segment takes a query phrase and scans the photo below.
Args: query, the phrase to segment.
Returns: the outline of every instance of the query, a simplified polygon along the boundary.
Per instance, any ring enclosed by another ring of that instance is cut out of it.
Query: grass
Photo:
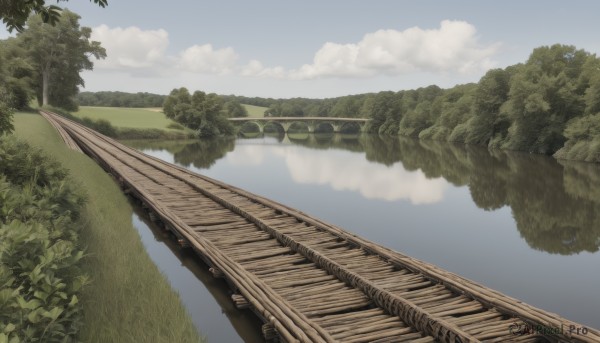
[[[160,109],[152,108],[133,108],[111,107],[101,107],[81,106],[78,112],[71,113],[74,115],[81,118],[87,117],[94,120],[101,119],[108,120],[113,126],[127,128],[148,128],[153,129],[172,130],[168,127],[175,122],[167,118]]]
[[[132,225],[132,210],[131,206],[114,181],[96,164],[86,156],[68,149],[51,126],[40,115],[32,113],[18,113],[14,115],[15,134],[33,145],[41,148],[53,156],[70,171],[72,179],[82,185],[88,194],[88,201],[82,215],[84,223],[80,236],[87,254],[83,267],[91,277],[91,283],[85,288],[81,299],[84,309],[84,326],[79,339],[85,342],[195,342],[202,341],[180,299],[147,254],[138,234]]]
[[[261,107],[252,105],[242,104],[242,106],[244,106],[248,112],[248,117],[255,118],[260,118],[264,117],[264,112],[269,108],[265,107]]]

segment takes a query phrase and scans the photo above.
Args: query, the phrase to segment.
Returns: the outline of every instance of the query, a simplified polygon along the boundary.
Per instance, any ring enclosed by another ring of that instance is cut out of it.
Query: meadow
[[[260,117],[264,117],[264,112],[269,108],[265,107],[256,106],[252,105],[242,104],[243,108],[244,106],[248,112],[248,117],[256,118]]]
[[[89,118],[93,120],[104,119],[109,121],[115,127],[127,128],[150,129],[158,129],[169,130],[177,123],[165,116],[160,108],[133,108],[111,107],[101,107],[81,106],[78,112],[71,113],[80,118]]]

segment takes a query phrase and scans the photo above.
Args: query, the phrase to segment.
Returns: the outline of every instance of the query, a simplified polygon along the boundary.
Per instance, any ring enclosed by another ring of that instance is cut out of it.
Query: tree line
[[[291,116],[362,117],[371,119],[366,132],[480,145],[492,148],[524,151],[552,155],[560,158],[600,162],[600,59],[595,55],[573,46],[555,44],[534,49],[526,62],[499,69],[489,70],[477,83],[463,84],[445,90],[435,85],[411,90],[387,91],[325,99],[294,98],[290,99],[274,99],[233,97],[244,103],[268,106],[267,116]]]
[[[82,92],[77,95],[77,100],[80,106],[118,107],[145,108],[158,107],[162,107],[163,103],[167,96],[163,95],[144,92],[131,93],[116,91],[102,91],[100,92]]]

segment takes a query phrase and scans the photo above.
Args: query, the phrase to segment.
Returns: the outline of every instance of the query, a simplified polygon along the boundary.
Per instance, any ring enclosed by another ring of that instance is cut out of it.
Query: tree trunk
[[[49,69],[47,69],[42,72],[43,83],[42,81],[42,105],[47,107],[48,103],[48,91],[49,83],[50,73]]]

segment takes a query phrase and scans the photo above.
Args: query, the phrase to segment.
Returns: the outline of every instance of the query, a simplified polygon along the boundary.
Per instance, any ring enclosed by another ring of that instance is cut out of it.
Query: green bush
[[[565,137],[568,139],[563,147],[554,154],[554,157],[561,159],[580,160],[590,162],[600,162],[600,112],[599,114],[577,118],[569,122],[565,130]]]
[[[0,141],[0,342],[68,342],[74,340],[81,325],[81,309],[78,303],[78,295],[88,279],[78,266],[84,252],[78,246],[79,217],[84,201],[84,196],[78,187],[68,180],[66,171],[57,163],[38,150],[34,149],[12,137],[2,137]]]
[[[184,130],[184,126],[183,126],[180,124],[175,122],[171,122],[167,127],[168,128],[176,130]]]

